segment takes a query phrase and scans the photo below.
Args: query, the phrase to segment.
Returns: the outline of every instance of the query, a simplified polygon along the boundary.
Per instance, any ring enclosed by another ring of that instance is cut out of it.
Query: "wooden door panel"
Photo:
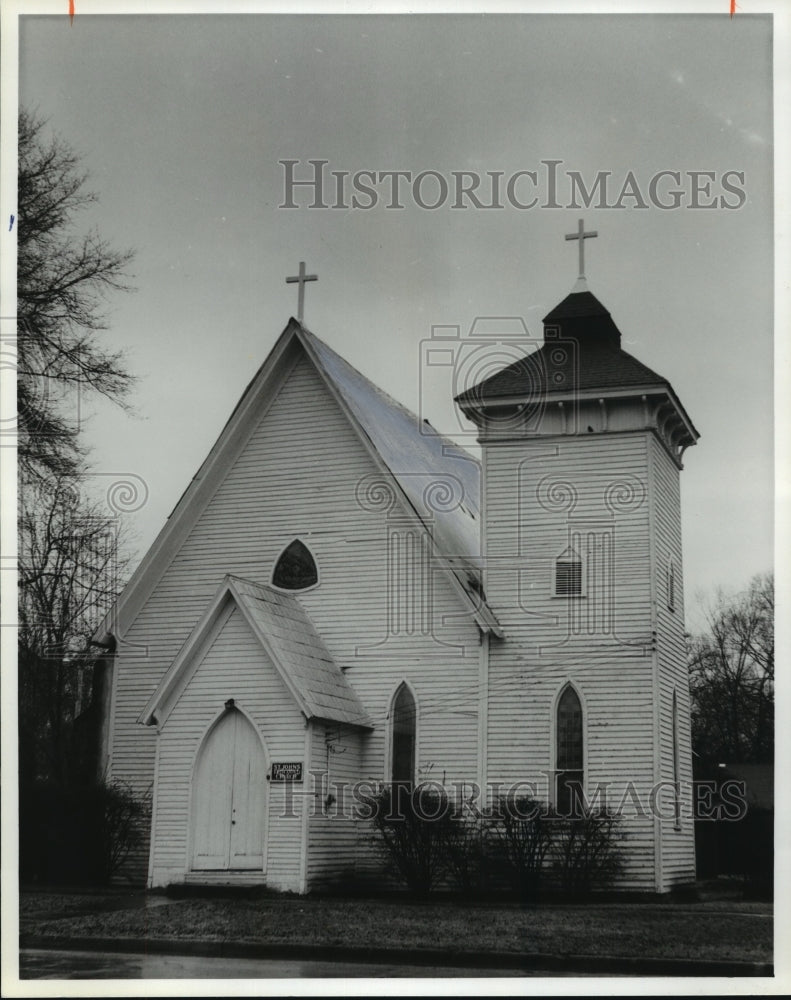
[[[202,870],[221,870],[228,867],[230,846],[230,825],[229,821],[232,805],[232,787],[236,717],[236,713],[228,713],[210,732],[201,751],[197,765],[194,788],[193,850],[193,867]]]
[[[259,737],[247,720],[241,719],[237,728],[233,778],[233,792],[230,855],[230,867],[236,869],[251,869],[262,870],[264,866],[263,844],[264,840],[264,799],[266,787],[266,771],[263,751]]]
[[[193,792],[193,870],[264,870],[264,852],[267,790],[265,757],[260,739],[249,721],[238,710],[230,710],[210,732],[200,752],[196,767]]]

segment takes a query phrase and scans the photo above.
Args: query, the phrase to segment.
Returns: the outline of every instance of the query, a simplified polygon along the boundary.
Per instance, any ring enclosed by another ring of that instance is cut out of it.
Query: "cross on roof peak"
[[[577,232],[565,235],[565,241],[575,240],[579,240],[579,267],[578,282],[585,282],[584,259],[584,240],[588,238],[598,237],[598,231],[590,231],[586,232],[584,229],[584,221],[579,218]]]
[[[295,276],[290,276],[285,279],[287,283],[298,283],[298,307],[297,318],[300,323],[303,321],[304,309],[304,293],[305,283],[309,281],[318,281],[318,275],[306,275],[305,270],[305,262],[300,260],[299,267],[299,274]]]

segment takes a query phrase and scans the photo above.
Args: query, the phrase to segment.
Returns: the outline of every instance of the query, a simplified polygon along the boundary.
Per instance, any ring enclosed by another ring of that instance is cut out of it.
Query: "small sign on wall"
[[[293,782],[301,782],[303,779],[303,766],[302,762],[273,762],[271,769],[271,780],[284,782],[288,781]]]

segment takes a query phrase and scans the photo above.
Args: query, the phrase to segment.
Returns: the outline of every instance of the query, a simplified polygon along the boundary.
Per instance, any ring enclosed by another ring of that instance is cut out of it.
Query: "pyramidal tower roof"
[[[585,275],[585,241],[598,236],[598,231],[586,231],[581,218],[576,231],[565,235],[566,241],[576,241],[579,257],[578,278],[570,293],[544,317],[544,343],[541,347],[457,395],[456,400],[468,417],[472,411],[529,398],[575,396],[581,393],[608,393],[630,391],[674,394],[668,381],[621,348],[621,334],[609,311],[589,289]]]
[[[609,317],[610,313],[588,288],[586,279],[578,279],[571,293],[556,306],[544,319],[544,323],[558,322],[564,319],[572,319],[586,317]]]
[[[634,388],[653,389],[670,389],[667,380],[621,348],[621,333],[605,306],[586,288],[582,291],[579,280],[574,290],[544,317],[544,343],[538,350],[520,359],[457,396],[456,400],[463,408],[469,404],[491,404],[521,396],[543,394],[558,396],[584,391],[608,391]]]

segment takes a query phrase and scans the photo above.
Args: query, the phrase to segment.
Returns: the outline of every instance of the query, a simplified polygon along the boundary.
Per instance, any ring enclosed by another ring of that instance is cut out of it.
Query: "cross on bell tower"
[[[303,321],[304,309],[304,293],[305,283],[309,281],[318,281],[318,275],[306,275],[305,270],[305,262],[301,261],[299,265],[299,274],[296,276],[290,276],[285,279],[287,283],[298,283],[298,307],[297,318],[300,323]]]
[[[588,238],[593,238],[598,236],[598,231],[584,231],[584,223],[582,219],[578,219],[578,232],[565,235],[565,241],[575,240],[579,240],[579,267],[578,282],[585,283],[584,258],[584,240]]]

